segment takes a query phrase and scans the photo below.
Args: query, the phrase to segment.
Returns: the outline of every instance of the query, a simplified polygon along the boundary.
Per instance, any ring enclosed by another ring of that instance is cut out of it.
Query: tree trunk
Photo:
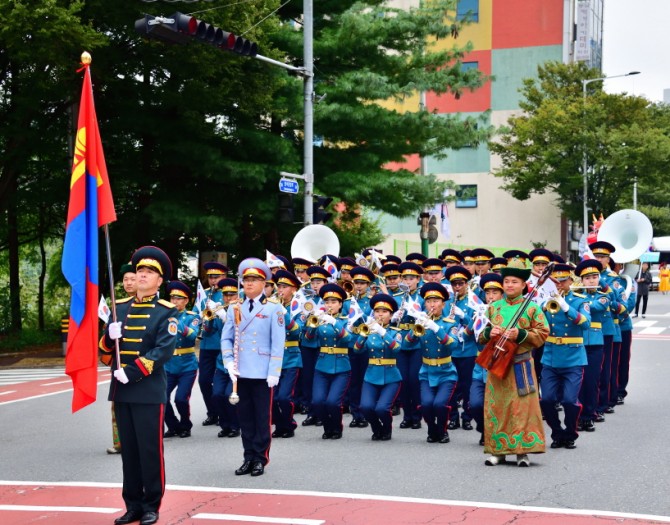
[[[18,219],[16,205],[16,201],[17,183],[15,177],[11,184],[10,197],[7,203],[8,236],[7,240],[9,260],[10,294],[10,314],[11,318],[10,327],[11,332],[18,334],[22,329],[20,287],[19,268],[19,244]]]
[[[44,219],[44,208],[41,209],[39,220],[39,246],[41,261],[41,269],[39,277],[38,300],[38,326],[39,330],[43,331],[45,330],[44,307],[44,294],[47,265],[46,252],[44,244],[44,227],[43,223]]]

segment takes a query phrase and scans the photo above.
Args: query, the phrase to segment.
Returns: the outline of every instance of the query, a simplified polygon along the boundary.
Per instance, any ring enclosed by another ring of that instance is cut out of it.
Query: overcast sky
[[[604,0],[603,60],[603,76],[613,76],[633,71],[641,71],[640,75],[609,80],[605,82],[605,91],[612,93],[626,92],[631,94],[643,96],[654,102],[663,101],[663,89],[670,89],[670,0]]]

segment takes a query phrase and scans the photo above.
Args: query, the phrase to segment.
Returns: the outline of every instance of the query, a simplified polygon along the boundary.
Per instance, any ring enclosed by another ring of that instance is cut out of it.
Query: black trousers
[[[646,313],[648,298],[648,294],[644,295],[638,295],[637,297],[635,309],[635,315],[637,315],[639,310],[640,303],[642,300],[642,315],[645,315]]]
[[[269,455],[271,440],[271,425],[272,389],[268,387],[266,379],[258,379],[238,378],[238,391],[239,398],[238,411],[245,461],[260,462],[265,466],[269,461]]]
[[[142,512],[158,512],[165,489],[165,476],[163,446],[163,432],[164,404],[146,404],[121,402],[115,401],[114,406],[120,440],[123,444],[121,452],[123,468],[123,485],[122,494],[127,510]]]

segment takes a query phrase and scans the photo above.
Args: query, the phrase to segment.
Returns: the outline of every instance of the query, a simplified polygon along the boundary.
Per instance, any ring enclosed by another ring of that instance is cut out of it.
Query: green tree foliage
[[[502,167],[496,174],[505,180],[504,188],[517,199],[525,200],[535,193],[554,192],[557,196],[557,204],[567,217],[581,222],[583,206],[583,156],[586,151],[588,166],[588,209],[606,216],[622,208],[631,197],[636,179],[651,188],[667,184],[665,175],[670,157],[670,142],[668,122],[663,109],[653,108],[645,98],[618,94],[612,95],[601,92],[601,82],[590,82],[584,99],[582,79],[599,78],[600,73],[581,64],[565,64],[550,62],[538,67],[538,79],[524,79],[521,107],[524,113],[509,119],[508,124],[490,145],[492,151],[502,158]]]

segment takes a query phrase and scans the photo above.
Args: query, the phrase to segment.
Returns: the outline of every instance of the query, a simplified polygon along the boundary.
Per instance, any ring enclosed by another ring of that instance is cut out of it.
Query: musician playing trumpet
[[[506,455],[516,454],[518,467],[526,467],[531,464],[527,454],[545,452],[544,430],[537,389],[526,389],[521,396],[516,383],[520,380],[525,388],[529,383],[536,385],[537,381],[532,364],[531,350],[542,345],[549,333],[548,325],[545,316],[537,304],[530,302],[514,327],[507,329],[523,303],[526,282],[530,276],[530,271],[521,260],[514,259],[502,270],[504,298],[489,304],[487,316],[491,324],[486,327],[480,336],[480,342],[486,343],[492,338],[499,338],[504,335],[517,345],[514,351],[514,365],[509,368],[501,380],[491,373],[487,374],[484,407],[484,452],[489,455],[485,461],[486,465],[493,466],[506,462]],[[524,376],[517,377],[522,371]]]
[[[572,280],[572,267],[567,264],[555,264],[550,277],[556,282],[558,293],[545,303],[544,308],[550,329],[550,334],[546,340],[542,360],[543,365],[541,383],[542,398],[540,404],[547,423],[551,427],[552,449],[561,448],[572,449],[576,447],[575,442],[578,437],[577,428],[577,421],[582,407],[578,399],[584,367],[587,363],[586,351],[584,347],[584,335],[591,323],[590,306],[584,295],[571,291]],[[564,420],[561,424],[556,406],[557,401],[563,406]]]
[[[220,429],[217,437],[235,438],[240,436],[240,427],[237,406],[230,403],[229,398],[233,390],[233,381],[224,365],[221,352],[219,351],[216,362],[216,368],[213,381],[212,402]],[[214,310],[215,314],[220,320],[222,328],[231,304],[236,304],[239,300],[238,281],[233,278],[223,278],[218,281],[217,286],[223,299],[223,304]]]
[[[456,346],[457,324],[453,319],[445,318],[442,314],[445,302],[448,298],[448,291],[439,283],[427,283],[421,288],[420,293],[424,301],[424,313],[418,317],[413,328],[407,336],[407,340],[411,343],[418,342],[421,350],[422,364],[419,373],[421,393],[421,409],[423,418],[428,427],[427,443],[449,443],[450,439],[447,429],[447,424],[449,417],[449,402],[454,392],[457,380],[457,372],[451,357],[452,349]]]
[[[366,351],[356,352],[354,348],[356,340],[353,336],[349,343],[349,357],[351,365],[351,379],[348,392],[349,404],[352,420],[349,424],[350,428],[366,428],[368,424],[360,408],[361,396],[364,376],[368,365],[368,356]],[[359,307],[364,314],[360,322],[371,314],[370,303],[370,287],[376,276],[371,270],[360,266],[356,266],[350,272],[354,288],[354,293],[350,300],[357,301]]]
[[[368,365],[363,381],[360,409],[366,419],[371,424],[373,441],[386,441],[392,438],[392,414],[391,409],[400,389],[401,376],[396,364],[396,357],[400,349],[401,337],[399,329],[389,326],[392,313],[396,312],[398,308],[396,301],[389,294],[376,294],[370,301],[370,306],[373,312],[374,318],[369,319],[359,330],[359,335],[354,347],[354,352],[363,353],[368,356]]]
[[[589,306],[591,317],[591,322],[588,329],[584,331],[584,346],[586,351],[587,363],[584,368],[584,373],[579,393],[579,400],[582,405],[582,410],[579,417],[578,430],[590,432],[595,431],[594,423],[598,399],[598,385],[603,357],[603,348],[604,340],[602,328],[603,318],[610,307],[610,300],[607,292],[603,292],[599,284],[602,267],[600,261],[589,259],[578,264],[574,272],[576,276],[580,278],[583,287],[579,290],[583,293]]]
[[[341,314],[342,305],[347,296],[345,291],[338,284],[330,283],[320,287],[319,293],[325,309],[314,315],[315,323],[308,318],[304,328],[305,340],[313,342],[318,346],[318,355],[314,375],[312,402],[316,417],[322,421],[324,431],[321,439],[341,439],[343,430],[342,419],[342,408],[344,396],[351,377],[351,368],[348,352],[348,346],[351,336],[347,328],[348,317]]]

